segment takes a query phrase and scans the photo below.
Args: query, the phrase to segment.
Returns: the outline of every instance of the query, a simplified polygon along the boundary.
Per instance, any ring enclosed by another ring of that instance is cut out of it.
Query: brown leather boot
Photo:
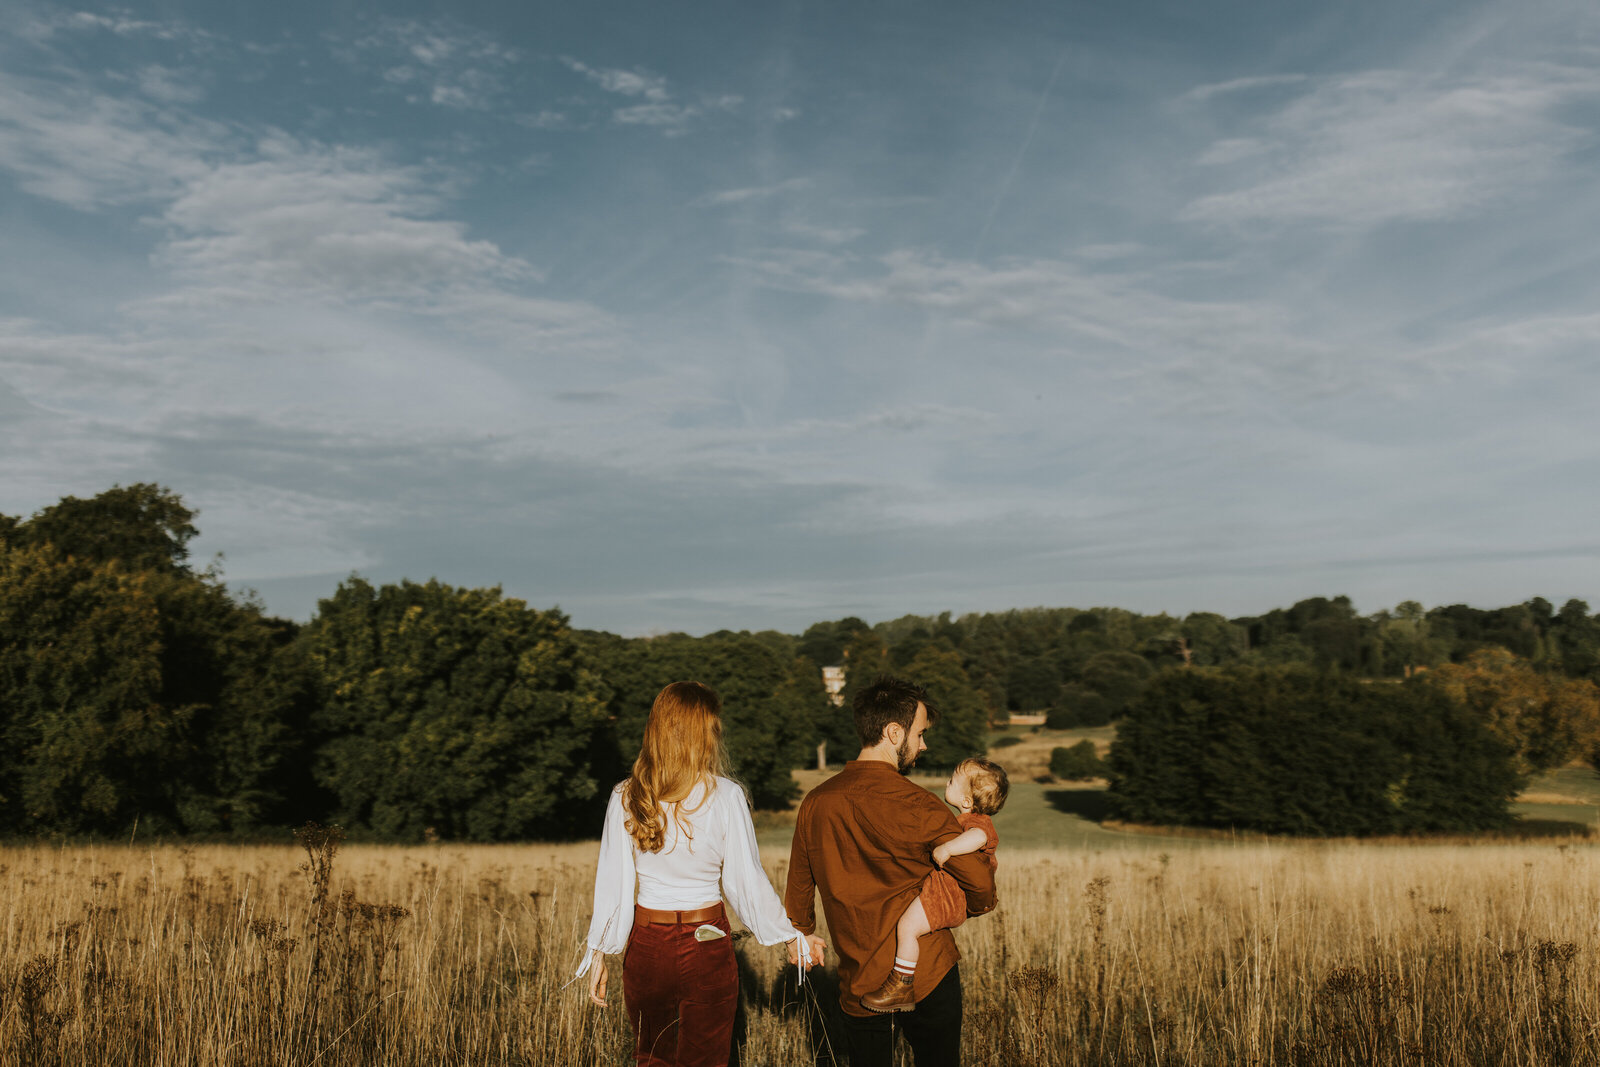
[[[914,979],[912,975],[902,975],[892,970],[883,984],[877,991],[861,996],[860,1001],[861,1005],[868,1010],[877,1013],[889,1013],[912,1010],[916,1007],[913,990]]]

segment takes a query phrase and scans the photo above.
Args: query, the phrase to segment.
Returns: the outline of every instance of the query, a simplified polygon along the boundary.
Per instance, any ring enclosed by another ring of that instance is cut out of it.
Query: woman
[[[612,792],[606,814],[595,883],[593,916],[579,976],[589,972],[589,999],[604,1007],[608,972],[604,955],[625,949],[623,998],[636,1038],[635,1063],[682,1067],[720,1067],[728,1061],[739,982],[723,895],[762,945],[791,942],[790,962],[816,954],[808,963],[820,963],[821,941],[804,939],[791,925],[760,863],[749,807],[741,787],[727,776],[719,698],[713,690],[697,682],[679,682],[666,686],[655,698],[631,775]]]

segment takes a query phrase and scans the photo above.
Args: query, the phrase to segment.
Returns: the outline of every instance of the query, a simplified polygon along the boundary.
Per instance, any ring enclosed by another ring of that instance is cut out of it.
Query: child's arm
[[[987,841],[987,835],[983,829],[975,826],[964,831],[956,837],[935,847],[932,854],[934,861],[941,869],[951,857],[969,854],[980,850]]]

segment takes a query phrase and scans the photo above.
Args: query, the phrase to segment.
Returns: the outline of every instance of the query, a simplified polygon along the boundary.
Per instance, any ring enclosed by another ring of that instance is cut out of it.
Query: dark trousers
[[[955,1067],[959,1064],[962,1021],[962,995],[958,964],[952,968],[931,993],[918,1002],[914,1011],[880,1015],[865,1018],[843,1015],[843,1033],[851,1067],[892,1067],[895,1034],[903,1034],[912,1050],[916,1067]]]
[[[701,942],[693,936],[697,924],[635,924],[623,960],[623,1000],[636,1036],[635,1063],[647,1067],[724,1067],[729,1061],[738,995],[738,974],[731,937]],[[727,933],[730,929],[725,915],[709,923]]]

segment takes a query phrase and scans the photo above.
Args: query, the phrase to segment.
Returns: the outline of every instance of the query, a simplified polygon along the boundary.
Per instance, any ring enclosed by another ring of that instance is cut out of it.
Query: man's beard
[[[918,758],[918,754],[912,750],[912,738],[907,734],[896,751],[898,772],[903,775],[907,774]]]

